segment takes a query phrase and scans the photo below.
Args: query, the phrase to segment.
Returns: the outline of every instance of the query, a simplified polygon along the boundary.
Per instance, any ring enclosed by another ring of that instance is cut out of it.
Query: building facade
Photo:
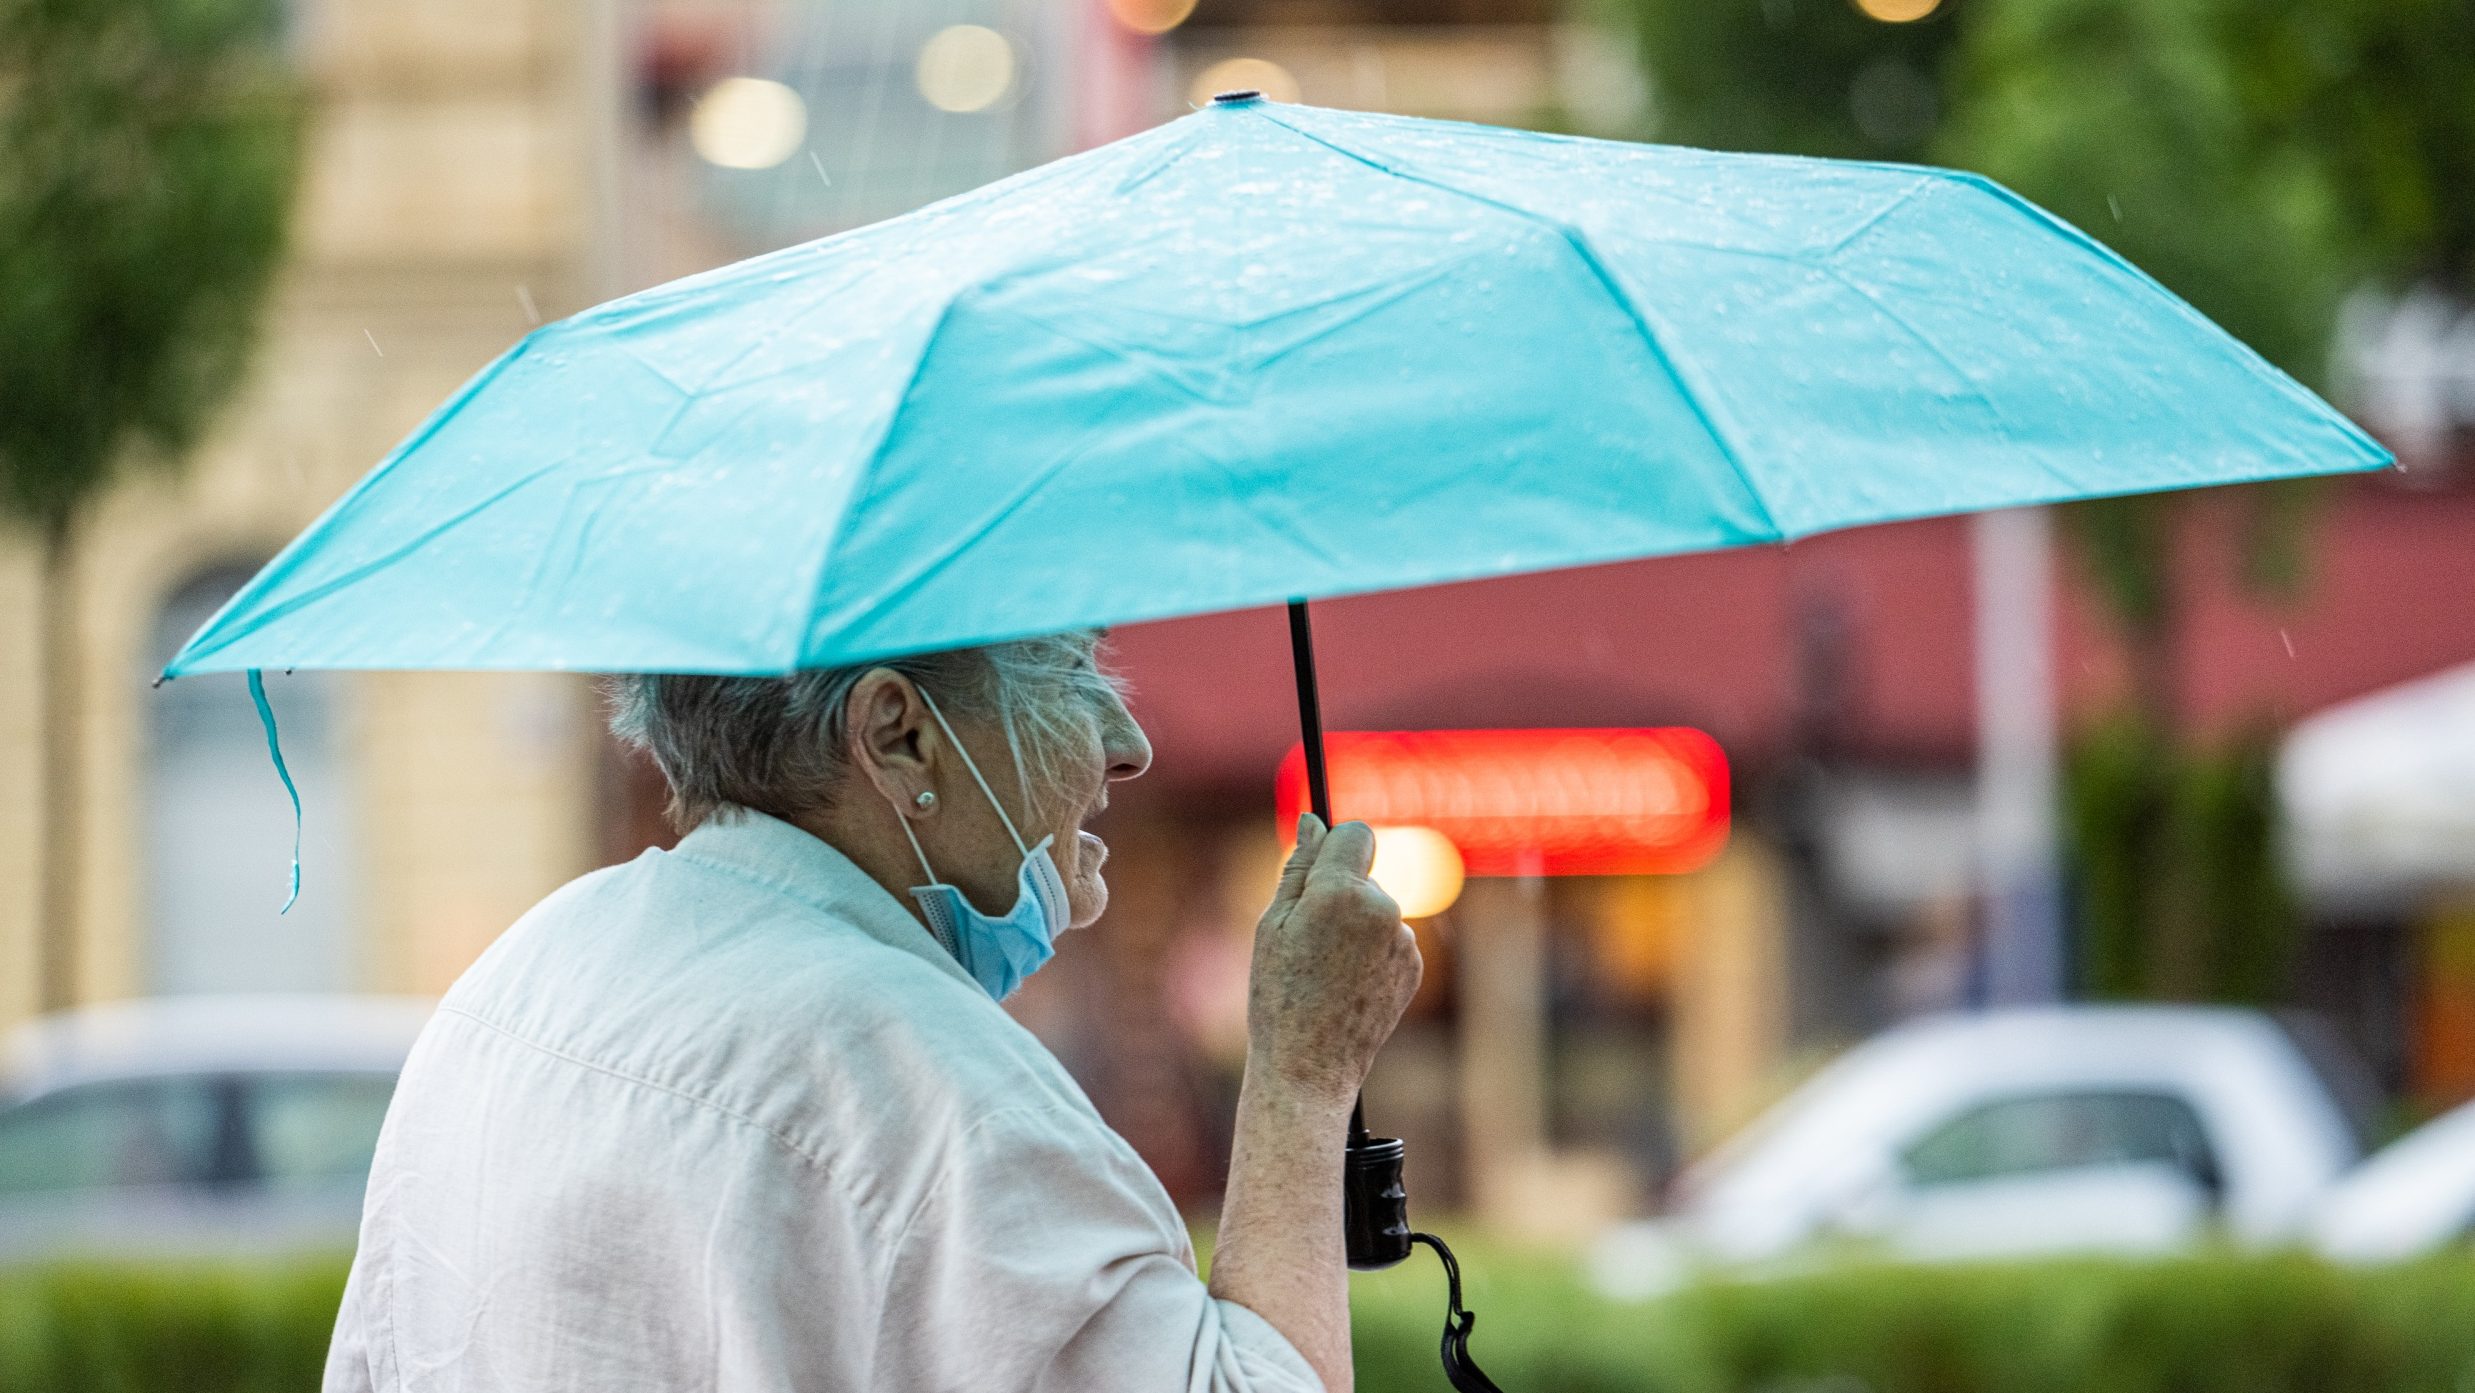
[[[551,0],[299,0],[286,37],[314,103],[288,264],[266,312],[258,357],[244,387],[181,475],[133,477],[91,510],[76,540],[73,608],[83,701],[70,726],[80,787],[72,800],[43,789],[35,605],[41,604],[33,545],[14,535],[0,545],[0,781],[21,793],[0,808],[0,1025],[37,1011],[45,931],[73,947],[73,999],[83,1002],[164,991],[283,989],[435,992],[535,897],[591,863],[595,756],[589,692],[576,679],[448,674],[268,675],[304,806],[303,896],[281,917],[292,817],[239,678],[197,677],[152,690],[153,673],[191,628],[462,382],[542,318],[568,312],[606,294],[615,35],[607,6]],[[62,805],[77,809],[75,923],[38,925],[43,820]]]

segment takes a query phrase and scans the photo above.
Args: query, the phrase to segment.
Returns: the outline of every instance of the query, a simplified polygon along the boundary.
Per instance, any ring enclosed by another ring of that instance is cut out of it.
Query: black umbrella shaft
[[[1303,750],[1311,811],[1329,828],[1333,820],[1308,600],[1302,598],[1289,601],[1288,611],[1294,671],[1298,696]],[[1348,1138],[1353,1146],[1366,1139],[1362,1095],[1353,1105]]]

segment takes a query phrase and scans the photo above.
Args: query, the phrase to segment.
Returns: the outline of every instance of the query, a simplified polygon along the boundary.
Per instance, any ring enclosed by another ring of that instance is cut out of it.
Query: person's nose
[[[1153,760],[1153,749],[1138,722],[1121,707],[1110,722],[1104,745],[1108,780],[1115,781],[1135,778],[1146,772]]]

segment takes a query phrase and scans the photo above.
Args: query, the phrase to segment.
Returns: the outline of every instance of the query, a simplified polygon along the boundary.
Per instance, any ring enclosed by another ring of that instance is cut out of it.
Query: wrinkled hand
[[[1285,866],[1272,902],[1259,923],[1253,950],[1248,1017],[1250,1054],[1277,1077],[1318,1097],[1346,1105],[1361,1086],[1376,1053],[1389,1037],[1418,986],[1424,966],[1414,938],[1392,898],[1368,877],[1374,853],[1373,831],[1364,823],[1348,822],[1328,831],[1311,814],[1301,819],[1297,847]]]

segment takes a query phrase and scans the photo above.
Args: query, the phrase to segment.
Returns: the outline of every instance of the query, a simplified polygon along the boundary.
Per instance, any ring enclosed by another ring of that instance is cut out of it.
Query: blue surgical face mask
[[[1054,954],[1054,939],[1070,925],[1070,908],[1064,884],[1051,852],[1052,838],[1045,837],[1035,846],[1026,846],[1007,812],[924,688],[922,698],[981,791],[987,796],[1023,857],[1017,876],[1018,896],[1010,911],[999,917],[979,912],[956,887],[938,880],[906,815],[896,813],[929,882],[910,891],[937,940],[994,999],[1003,1001]]]

